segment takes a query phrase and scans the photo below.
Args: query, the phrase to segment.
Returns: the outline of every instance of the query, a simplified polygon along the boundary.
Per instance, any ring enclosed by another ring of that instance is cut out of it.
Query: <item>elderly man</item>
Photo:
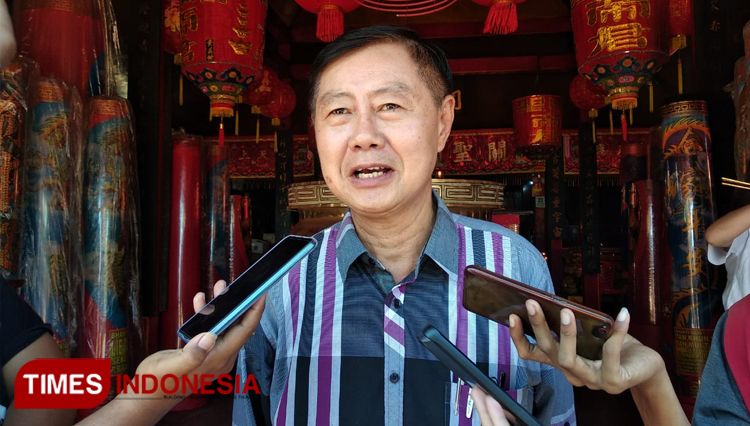
[[[546,291],[553,291],[548,269],[540,253],[524,239],[498,225],[452,214],[431,189],[431,177],[438,153],[444,148],[454,117],[454,100],[451,94],[452,78],[444,52],[420,40],[413,31],[395,27],[371,27],[348,33],[325,47],[313,64],[310,77],[310,107],[324,179],[331,191],[350,207],[342,222],[317,234],[318,248],[269,292],[259,329],[241,351],[237,367],[243,378],[253,373],[262,390],[265,422],[276,424],[406,425],[479,424],[479,415],[466,419],[467,387],[461,383],[417,341],[425,325],[433,324],[515,397],[545,425],[575,424],[572,388],[561,373],[548,366],[520,359],[506,328],[463,309],[461,298],[463,267],[475,263]],[[237,399],[232,419],[235,425],[255,424],[250,401]]]

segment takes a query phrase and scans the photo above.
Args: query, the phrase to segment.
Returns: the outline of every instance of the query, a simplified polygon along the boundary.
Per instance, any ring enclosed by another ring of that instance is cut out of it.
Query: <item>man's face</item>
[[[438,108],[428,87],[419,74],[418,67],[405,47],[396,43],[379,43],[348,54],[329,64],[322,73],[315,105],[314,125],[323,176],[330,190],[357,213],[378,215],[401,211],[412,204],[429,199],[432,174],[437,154],[443,149],[452,125],[454,100],[451,96],[446,97]]]

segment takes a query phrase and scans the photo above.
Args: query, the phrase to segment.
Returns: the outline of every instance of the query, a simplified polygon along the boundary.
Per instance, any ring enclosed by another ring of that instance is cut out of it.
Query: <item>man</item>
[[[544,258],[525,239],[495,224],[451,214],[431,189],[431,177],[437,157],[449,135],[454,116],[454,100],[451,94],[452,77],[444,53],[420,40],[411,30],[394,27],[370,27],[346,34],[327,46],[314,62],[310,77],[310,107],[324,179],[331,191],[350,207],[342,222],[318,234],[318,247],[269,292],[259,330],[246,344],[238,360],[238,372],[244,377],[254,373],[262,392],[265,423],[279,424],[405,425],[479,424],[478,415],[466,419],[468,387],[462,384],[417,341],[426,324],[435,326],[507,389],[545,425],[575,424],[572,389],[561,373],[546,365],[520,360],[505,327],[469,313],[462,306],[463,267],[477,264],[547,291],[553,290]],[[235,425],[255,424],[249,401],[235,400],[233,419]]]

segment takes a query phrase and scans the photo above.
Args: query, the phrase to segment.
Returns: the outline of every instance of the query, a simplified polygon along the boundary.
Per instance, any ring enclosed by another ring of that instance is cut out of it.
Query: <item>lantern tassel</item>
[[[681,95],[683,94],[683,69],[682,65],[681,54],[679,54],[678,57],[678,63],[677,61],[678,69],[678,94]]]
[[[183,77],[182,73],[180,73],[179,82],[179,106],[182,106],[183,104]]]
[[[653,83],[651,80],[649,83],[649,112],[653,114],[654,108],[654,100]]]
[[[236,104],[235,117],[235,127],[234,132],[235,136],[238,136],[239,134],[239,104]]]
[[[218,143],[219,147],[223,147],[224,145],[224,134],[223,117],[221,117],[220,120],[219,134],[218,139]]]
[[[518,24],[516,5],[513,0],[494,0],[490,8],[484,27],[484,34],[502,35],[511,33],[517,30]]]
[[[318,12],[316,36],[322,41],[327,42],[331,42],[343,34],[344,30],[343,22],[344,18],[342,9],[335,5],[327,4],[322,6]]]
[[[610,107],[609,115],[610,131],[610,135],[612,135],[614,134],[613,121],[613,113],[611,108]]]
[[[592,120],[591,122],[592,132],[592,138],[594,145],[597,141],[596,134],[596,126],[595,121]]]
[[[274,153],[278,153],[278,146],[277,137],[277,133],[278,132],[274,131]]]
[[[627,140],[627,122],[624,110],[621,115],[621,119],[622,137],[624,142],[628,141]]]
[[[256,139],[255,137],[256,145],[259,141],[260,123],[259,115],[258,114],[256,121],[256,135],[255,133]]]
[[[629,110],[629,123],[632,127],[633,123],[633,110],[631,107]]]

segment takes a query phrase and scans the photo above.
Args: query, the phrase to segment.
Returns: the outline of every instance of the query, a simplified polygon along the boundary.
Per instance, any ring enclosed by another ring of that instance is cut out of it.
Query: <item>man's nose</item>
[[[352,137],[350,139],[349,145],[350,149],[368,149],[382,147],[385,141],[375,112],[363,112],[357,113]]]

